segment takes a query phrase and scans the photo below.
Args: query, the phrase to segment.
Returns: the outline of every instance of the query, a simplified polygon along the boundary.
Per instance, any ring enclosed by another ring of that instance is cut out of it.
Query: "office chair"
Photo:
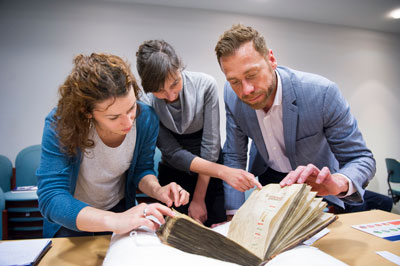
[[[13,169],[12,164],[8,157],[4,156],[5,155],[0,155],[0,187],[3,191],[4,192],[10,191],[11,187],[12,167]]]
[[[3,211],[5,208],[5,198],[4,193],[1,187],[0,188],[0,240],[2,240],[3,234],[3,223],[7,222],[5,221],[3,221]]]
[[[12,164],[10,160],[6,156],[2,155],[0,155],[0,240],[4,239],[3,238],[3,230],[7,230],[7,224],[5,206],[5,197],[4,192],[10,191],[11,186],[12,168]],[[3,210],[5,214],[4,216],[3,214]]]
[[[16,186],[28,186],[32,185],[37,186],[37,178],[35,174],[40,162],[41,145],[33,145],[28,147],[27,147],[22,150],[18,153],[15,161],[16,175]]]
[[[389,158],[385,158],[388,175],[388,180],[387,178],[389,189],[389,195],[391,195],[394,204],[396,204],[400,199],[400,162],[397,160]]]
[[[156,147],[155,151],[154,160],[154,171],[156,172],[156,176],[158,176],[158,167],[159,163],[161,160],[161,151]]]
[[[38,199],[36,191],[17,192],[13,190],[5,193],[6,207],[6,216],[8,231],[6,235],[7,239],[34,238],[42,238],[43,218],[38,208]],[[40,162],[41,145],[32,145],[21,150],[17,155],[15,162],[16,185],[17,187],[26,186],[37,186],[37,179],[35,174]]]

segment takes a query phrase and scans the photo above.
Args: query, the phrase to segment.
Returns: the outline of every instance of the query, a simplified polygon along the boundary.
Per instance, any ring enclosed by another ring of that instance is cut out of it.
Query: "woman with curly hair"
[[[153,160],[159,127],[158,118],[152,109],[138,101],[138,86],[128,64],[117,56],[93,53],[89,56],[79,55],[74,58],[74,67],[64,83],[59,89],[60,98],[57,105],[46,118],[42,142],[41,162],[37,171],[39,207],[44,217],[43,236],[47,238],[55,237],[78,236],[111,233],[124,233],[143,225],[156,230],[158,224],[145,217],[152,214],[163,224],[165,215],[172,216],[173,212],[167,207],[159,203],[135,205],[136,188],[169,206],[180,206],[188,202],[189,194],[174,182],[160,187],[153,169]]]

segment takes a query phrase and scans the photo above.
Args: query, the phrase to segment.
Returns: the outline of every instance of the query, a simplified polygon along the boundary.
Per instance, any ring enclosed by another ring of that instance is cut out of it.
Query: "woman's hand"
[[[189,198],[190,194],[179,185],[174,182],[172,182],[168,184],[168,185],[160,187],[156,190],[157,198],[159,200],[165,203],[169,208],[173,204],[177,207],[182,206],[180,205],[185,205],[189,202]]]
[[[169,208],[159,203],[149,204],[141,203],[141,204],[131,208],[125,212],[117,213],[98,209],[88,206],[82,209],[78,214],[76,222],[77,228],[82,231],[95,232],[111,231],[118,234],[121,234],[129,232],[141,226],[146,226],[151,229],[154,230],[158,229],[159,225],[165,223],[164,215],[174,217],[174,212]],[[154,216],[160,223],[160,224],[146,217],[150,215]]]
[[[160,224],[164,224],[165,222],[164,216],[174,216],[174,212],[169,208],[159,203],[148,204],[142,203],[134,207],[133,207],[126,211],[121,213],[115,213],[111,216],[110,223],[113,232],[119,234],[127,233],[141,226],[145,226],[152,230],[157,230],[160,225],[154,221],[146,217],[150,215],[156,217]]]
[[[210,162],[199,157],[195,157],[192,161],[190,168],[191,171],[202,175],[216,177],[224,181],[237,190],[243,192],[252,188],[256,187],[262,190],[262,186],[259,182],[254,176],[254,175],[244,170],[229,167],[222,164]]]
[[[197,180],[196,186],[193,194],[193,198],[188,209],[188,215],[199,222],[203,224],[208,218],[207,213],[207,208],[205,203],[205,199],[209,182],[210,180],[210,176],[202,175],[204,174],[199,174]]]
[[[193,199],[190,204],[188,210],[188,215],[195,220],[202,224],[206,221],[208,217],[207,214],[207,209],[204,200],[197,200]]]
[[[219,173],[219,177],[231,186],[237,190],[243,192],[252,188],[255,186],[260,189],[262,189],[262,185],[259,182],[254,176],[254,175],[244,170],[240,169],[232,168],[225,166],[224,166],[223,170]]]
[[[153,175],[147,175],[143,177],[139,183],[139,189],[147,195],[164,203],[170,208],[174,203],[176,207],[187,204],[189,200],[189,193],[186,191],[179,185],[173,182],[165,186],[160,186],[157,178]]]

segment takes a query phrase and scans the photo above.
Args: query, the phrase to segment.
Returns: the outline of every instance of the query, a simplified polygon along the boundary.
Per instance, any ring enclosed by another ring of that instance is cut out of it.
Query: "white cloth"
[[[181,251],[177,249],[161,243],[156,234],[145,227],[143,227],[130,233],[119,235],[113,234],[111,239],[110,246],[103,262],[103,266],[154,265],[172,265],[176,266],[185,265],[217,265],[238,265],[236,264],[222,261]],[[284,265],[287,266],[345,266],[346,264],[327,254],[314,247],[302,245],[280,254],[265,265],[272,266]],[[212,229],[226,236],[229,228],[230,222],[229,222]]]
[[[176,266],[197,265],[222,265],[238,265],[198,255],[187,253],[167,245],[162,244],[155,233],[150,231],[144,227],[143,228],[133,231],[135,233],[119,235],[113,234],[110,245],[103,263],[104,266],[115,266],[148,265],[172,265]]]

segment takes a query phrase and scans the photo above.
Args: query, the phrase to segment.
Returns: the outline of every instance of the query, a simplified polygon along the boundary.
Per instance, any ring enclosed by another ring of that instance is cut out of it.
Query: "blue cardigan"
[[[56,107],[50,113],[45,119],[45,123],[42,141],[42,149],[40,165],[36,173],[38,180],[38,192],[39,208],[44,218],[43,237],[50,238],[54,236],[61,226],[74,230],[79,231],[76,226],[76,219],[78,214],[87,204],[74,198],[73,196],[75,189],[81,161],[82,154],[79,151],[77,156],[71,158],[61,151],[58,137],[54,127]],[[136,189],[139,183],[143,177],[150,174],[155,176],[154,167],[154,155],[159,128],[159,121],[153,109],[149,106],[138,101],[139,113],[136,119],[136,128],[137,132],[135,148],[131,165],[127,172],[125,191],[126,209],[135,205]]]

